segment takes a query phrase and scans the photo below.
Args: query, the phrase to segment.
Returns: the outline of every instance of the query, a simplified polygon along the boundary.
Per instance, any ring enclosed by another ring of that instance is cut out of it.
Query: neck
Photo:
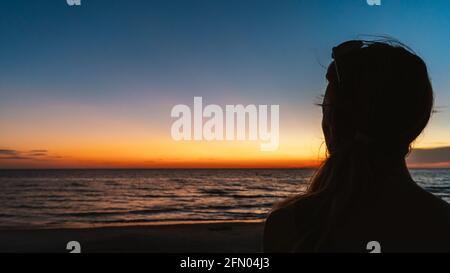
[[[393,176],[407,178],[411,178],[410,175],[406,162],[405,158],[403,157],[397,157],[395,158],[386,158],[378,159],[375,161],[373,161],[373,165],[375,170],[385,176]]]

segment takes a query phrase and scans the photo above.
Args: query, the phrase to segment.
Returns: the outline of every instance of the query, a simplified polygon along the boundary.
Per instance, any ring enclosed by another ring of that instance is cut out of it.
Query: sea
[[[264,219],[274,204],[287,197],[304,191],[314,171],[313,169],[204,169],[169,170],[0,170],[0,229],[82,228],[127,225],[146,225],[167,223],[223,221],[251,221]],[[411,173],[416,182],[426,190],[450,203],[450,169],[413,169]]]

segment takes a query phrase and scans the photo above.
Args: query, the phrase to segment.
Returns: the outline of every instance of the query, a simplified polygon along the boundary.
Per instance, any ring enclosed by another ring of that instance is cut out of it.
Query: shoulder
[[[392,206],[385,206],[390,213],[391,225],[395,232],[397,240],[402,245],[397,245],[398,249],[406,249],[407,251],[436,252],[449,251],[450,229],[450,204],[414,183],[411,187],[405,188],[404,192],[397,192],[397,195],[402,195],[397,197],[393,196],[386,205],[393,204]]]
[[[264,233],[264,252],[289,252],[289,245],[292,240],[291,238],[294,232],[295,232],[294,215],[290,206],[286,206],[277,208],[270,212],[265,222]]]
[[[311,202],[307,199],[299,198],[301,199],[292,199],[287,201],[282,205],[274,209],[268,216],[265,223],[264,234],[264,252],[291,252],[294,243],[300,235],[298,225],[300,218],[303,222],[304,214],[311,210],[308,209]]]
[[[417,184],[414,184],[413,199],[415,205],[420,206],[420,211],[427,215],[429,217],[433,217],[438,219],[436,220],[442,220],[446,222],[446,223],[450,223],[450,204],[445,201],[444,200],[425,190]]]
[[[450,204],[437,196],[425,190],[414,182],[406,184],[401,187],[396,187],[392,193],[387,192],[382,201],[381,199],[379,209],[388,220],[383,222],[386,227],[389,227],[389,231],[406,241],[412,241],[418,247],[430,245],[430,250],[433,245],[439,245],[443,242],[447,243],[450,238]]]

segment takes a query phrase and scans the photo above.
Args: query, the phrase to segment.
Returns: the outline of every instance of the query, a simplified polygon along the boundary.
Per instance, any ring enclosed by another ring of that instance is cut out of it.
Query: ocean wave
[[[0,171],[0,206],[2,207],[0,227],[23,226],[41,226],[50,227],[55,226],[76,227],[93,223],[97,225],[179,221],[246,220],[263,219],[275,203],[286,197],[302,192],[313,170],[294,170],[122,170],[97,170],[16,171],[12,174],[5,171]],[[413,170],[412,175],[422,187],[450,203],[450,170]]]

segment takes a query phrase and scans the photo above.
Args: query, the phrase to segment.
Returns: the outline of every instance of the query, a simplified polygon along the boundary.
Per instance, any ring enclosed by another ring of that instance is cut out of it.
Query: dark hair
[[[354,47],[338,56],[334,56],[334,60],[329,66],[326,77],[329,83],[323,101],[323,121],[322,125],[327,147],[327,157],[312,179],[306,193],[287,201],[284,205],[300,199],[317,199],[317,214],[322,218],[310,224],[317,237],[310,250],[320,250],[326,244],[329,234],[348,210],[363,200],[366,193],[386,179],[389,162],[403,161],[409,150],[411,144],[425,128],[430,118],[433,106],[433,93],[426,66],[422,59],[403,46],[384,42],[361,43],[359,47]],[[336,48],[348,46],[348,42]],[[303,247],[300,240],[299,247]],[[311,238],[306,239],[311,243]]]

